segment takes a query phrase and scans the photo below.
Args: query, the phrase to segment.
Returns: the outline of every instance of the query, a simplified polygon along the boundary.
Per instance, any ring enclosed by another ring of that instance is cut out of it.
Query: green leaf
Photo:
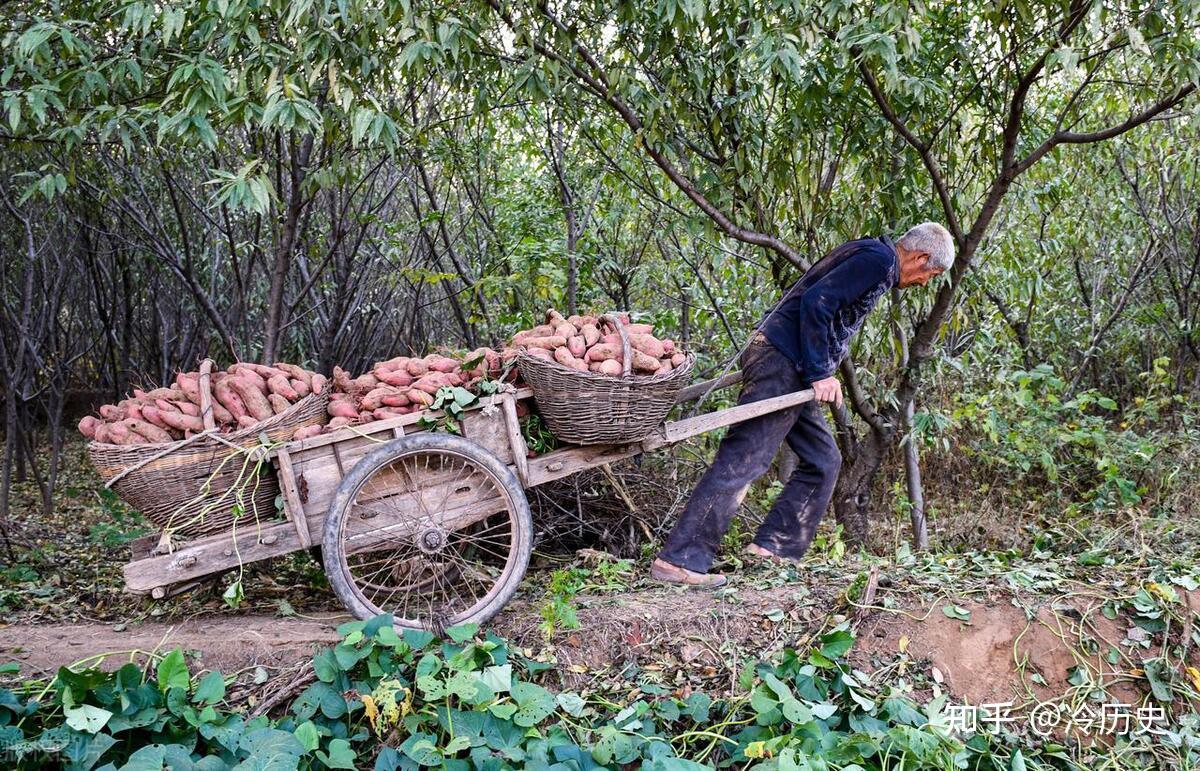
[[[349,769],[353,771],[356,767],[354,763],[356,754],[346,739],[337,738],[330,741],[328,753],[317,750],[316,755],[327,767],[335,769]]]
[[[193,697],[196,702],[204,704],[213,704],[224,698],[226,687],[223,677],[219,671],[210,671],[197,685]]]
[[[948,604],[942,607],[942,611],[945,616],[962,621],[969,621],[971,617],[971,612],[960,606],[952,604]]]
[[[238,609],[244,600],[244,592],[241,579],[239,578],[232,583],[222,594],[222,598],[229,607],[233,609]]]
[[[110,711],[91,705],[84,704],[70,707],[64,706],[65,721],[68,726],[83,733],[96,734],[104,727],[113,715]]]
[[[166,693],[169,689],[177,687],[187,689],[190,683],[190,677],[185,659],[182,650],[177,648],[165,656],[157,666],[157,680],[160,692]]]
[[[456,642],[462,643],[472,639],[477,633],[479,626],[477,623],[468,623],[456,626],[446,630],[446,635]]]
[[[517,725],[523,727],[531,727],[539,723],[553,713],[555,706],[555,698],[549,691],[535,684],[523,682],[518,682],[512,685],[511,694],[519,708],[513,717],[513,722]]]
[[[296,738],[303,746],[306,751],[313,751],[319,746],[320,736],[317,727],[311,720],[307,720],[298,726],[293,733]]]

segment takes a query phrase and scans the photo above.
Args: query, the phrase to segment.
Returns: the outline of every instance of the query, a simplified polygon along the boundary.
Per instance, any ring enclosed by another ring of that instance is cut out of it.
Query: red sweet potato
[[[555,336],[560,336],[566,339],[578,335],[580,330],[574,325],[564,320],[558,323],[554,327],[554,332]]]
[[[201,418],[197,416],[191,416],[178,412],[170,412],[158,410],[157,414],[160,420],[170,428],[181,432],[190,430],[197,433],[204,430],[203,422]]]
[[[277,395],[290,402],[298,400],[300,396],[292,386],[287,376],[283,374],[279,374],[271,377],[266,381],[271,395]]]
[[[556,348],[561,347],[566,345],[567,341],[565,337],[558,335],[550,335],[552,336],[526,338],[521,344],[528,349],[537,348],[541,348],[552,351]]]
[[[175,384],[184,394],[188,400],[198,405],[200,401],[199,375],[196,373],[185,373],[181,372],[176,374]]]
[[[269,391],[266,380],[261,374],[247,365],[242,363],[238,363],[231,366],[228,371],[231,374],[245,382],[253,384],[264,397]],[[246,397],[240,391],[244,402]]]
[[[337,366],[333,368],[333,375],[332,377],[334,389],[341,392],[349,392],[351,380],[349,373]]]
[[[411,404],[419,409],[422,409],[432,404],[434,400],[432,395],[422,390],[415,388],[411,388],[406,394]]]
[[[447,373],[455,372],[459,367],[458,362],[448,357],[437,355],[432,355],[426,358],[426,362],[429,370],[436,372]]]
[[[593,361],[615,360],[619,361],[623,358],[620,344],[604,343],[600,343],[588,349],[586,356],[586,360],[590,362]]]
[[[409,414],[410,409],[406,407],[397,407],[395,408],[381,408],[377,409],[372,412],[372,417],[377,420],[386,420],[403,416]]]
[[[277,393],[270,393],[267,398],[273,412],[277,415],[287,411],[292,406],[288,399]]]
[[[615,359],[608,359],[599,362],[599,371],[603,374],[611,376],[619,376],[623,375],[623,368],[621,362]]]
[[[95,439],[97,427],[101,424],[101,421],[95,417],[90,415],[84,417],[79,421],[78,428],[81,434],[90,439]]]
[[[673,354],[676,352],[675,345],[674,341],[670,339],[665,339],[661,341],[665,354]]]
[[[434,396],[440,388],[456,384],[454,378],[446,373],[436,372],[432,372],[414,382],[412,388],[426,393]]]
[[[293,433],[292,438],[293,441],[297,441],[318,436],[322,432],[323,426],[317,425],[301,426]]]
[[[275,414],[265,394],[258,387],[257,383],[246,375],[247,370],[242,369],[240,375],[227,380],[228,384],[241,399],[247,413],[258,421],[265,420]]]
[[[659,368],[659,361],[640,350],[634,349],[632,352],[632,365],[635,370],[646,373],[656,373]]]
[[[240,418],[249,414],[247,409],[241,397],[232,387],[231,378],[225,377],[215,381],[212,387],[215,403],[220,404],[232,418],[222,422],[236,423]],[[214,403],[214,417],[216,416]]]
[[[663,344],[651,335],[647,334],[630,334],[630,340],[631,346],[635,349],[655,359],[662,358],[665,352]]]
[[[554,350],[553,354],[556,361],[565,366],[572,366],[571,363],[577,360],[572,354],[570,350],[566,347],[561,347]]]
[[[645,334],[652,334],[654,328],[649,324],[642,324],[626,323],[624,326],[626,333],[630,335]]]
[[[245,415],[238,417],[237,422],[238,428],[253,428],[260,422],[250,415]]]
[[[145,443],[165,443],[173,441],[173,438],[168,431],[143,420],[129,418],[121,422],[122,424],[133,433],[141,437]]]
[[[328,424],[329,428],[338,428],[347,426],[357,419],[357,413],[355,413],[355,417],[353,418],[342,416],[335,417],[330,420]]]
[[[303,383],[311,389],[311,379],[314,373],[296,365],[284,363],[276,363],[274,367],[284,373],[291,380],[297,380]]]
[[[533,356],[550,360],[553,360],[553,355],[550,350],[543,348],[526,348],[526,353]]]
[[[409,406],[411,402],[405,393],[396,392],[383,395],[380,400],[382,407],[396,408]]]
[[[345,417],[346,418],[356,418],[358,415],[358,411],[352,403],[347,401],[338,400],[330,402],[327,409],[328,414],[333,418]]]
[[[671,362],[672,366],[676,368],[684,364],[686,360],[686,355],[680,352],[671,355]]]
[[[585,346],[589,347],[595,344],[600,340],[601,334],[598,328],[593,324],[585,324],[580,328],[580,332],[585,341]]]
[[[585,354],[587,347],[585,339],[582,335],[575,335],[568,339],[567,344],[567,348],[572,356],[576,358],[580,358]]]
[[[428,371],[428,365],[423,359],[411,359],[406,366],[407,373],[415,379],[424,376]]]
[[[313,394],[319,394],[323,392],[325,388],[327,379],[323,374],[317,373],[313,373],[311,380],[311,389]]]

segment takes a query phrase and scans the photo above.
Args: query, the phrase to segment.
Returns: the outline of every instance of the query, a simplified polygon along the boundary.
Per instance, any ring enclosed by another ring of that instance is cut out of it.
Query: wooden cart
[[[533,396],[528,389],[483,398],[462,416],[460,435],[423,430],[420,413],[366,424],[279,446],[270,455],[282,489],[282,517],[273,520],[245,523],[228,531],[187,542],[166,553],[157,553],[155,536],[135,543],[133,559],[123,567],[127,589],[161,598],[193,587],[202,580],[243,565],[305,549],[320,557],[332,587],[347,609],[360,619],[390,612],[399,626],[433,629],[490,619],[511,599],[526,570],[531,555],[533,531],[525,489],[811,400],[811,389],[664,423],[642,442],[618,445],[568,446],[530,459],[518,422],[516,404]],[[676,403],[693,401],[709,391],[740,382],[740,372],[682,389]]]

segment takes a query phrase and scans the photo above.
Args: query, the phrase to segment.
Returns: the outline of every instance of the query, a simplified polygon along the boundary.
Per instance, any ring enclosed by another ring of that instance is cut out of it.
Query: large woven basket
[[[695,358],[689,353],[684,363],[667,374],[642,376],[631,374],[632,355],[628,334],[619,318],[614,313],[601,317],[615,327],[622,341],[623,376],[617,377],[572,369],[555,361],[534,356],[522,351],[518,356],[518,367],[523,378],[531,388],[538,410],[550,429],[560,441],[580,445],[629,443],[643,440],[662,422],[674,404],[678,392],[687,383]]]
[[[287,441],[299,427],[326,423],[330,387],[322,393],[304,397],[285,411],[250,427],[226,434],[204,433],[178,442],[135,445],[120,445],[92,442],[87,446],[93,463],[110,488],[160,530],[194,538],[230,529],[237,515],[244,526],[277,516],[275,502],[280,492],[273,467],[259,454],[245,452],[261,444],[263,434],[271,442]],[[213,428],[210,381],[211,360],[201,364],[201,408],[206,428]]]

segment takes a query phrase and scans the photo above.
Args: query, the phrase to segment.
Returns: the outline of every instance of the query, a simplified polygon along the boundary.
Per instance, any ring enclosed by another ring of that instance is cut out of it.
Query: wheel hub
[[[416,544],[421,551],[427,554],[434,554],[442,551],[447,545],[448,541],[446,532],[440,528],[427,528],[419,534],[416,540]]]

